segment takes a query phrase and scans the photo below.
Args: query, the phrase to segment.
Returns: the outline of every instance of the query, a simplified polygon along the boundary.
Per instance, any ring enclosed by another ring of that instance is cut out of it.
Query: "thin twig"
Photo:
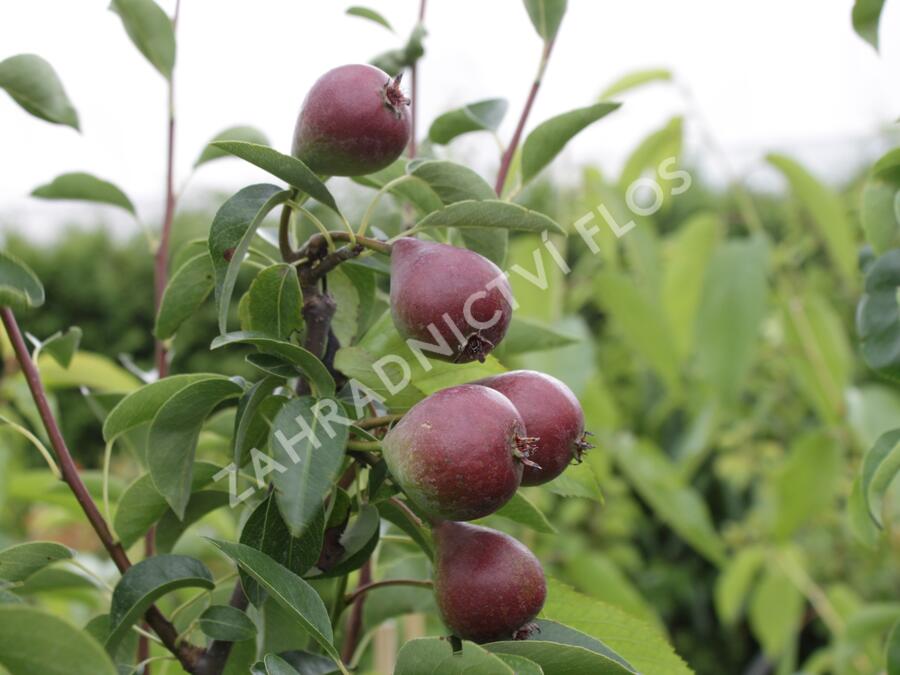
[[[418,97],[418,78],[417,61],[411,65],[410,90],[410,124],[411,132],[408,152],[411,159],[415,158],[417,154],[417,119]],[[426,0],[420,0],[418,19],[418,25],[424,24],[426,5]]]
[[[154,259],[154,303],[155,315],[158,315],[168,280],[169,254],[171,231],[177,202],[174,173],[175,135],[174,68],[167,79],[167,103],[168,117],[164,216],[159,244]],[[156,337],[155,342],[155,360],[158,379],[164,379],[168,374],[169,366],[168,351],[164,342]],[[144,540],[144,558],[152,557],[155,552],[155,525],[147,531]],[[137,658],[139,662],[149,662],[149,644],[146,638],[139,638]],[[176,31],[180,9],[180,0],[176,0],[172,23],[173,33]],[[149,665],[145,668],[144,675],[150,675]]]
[[[429,580],[403,579],[387,579],[358,586],[356,590],[346,596],[345,602],[347,605],[351,604],[364,594],[374,589],[392,586],[409,586],[420,587],[429,589],[433,587],[433,582]]]
[[[365,418],[356,422],[354,425],[362,429],[369,429],[387,426],[402,419],[403,414],[387,414],[389,415]]]
[[[83,482],[51,409],[37,369],[31,358],[13,311],[6,306],[0,309],[0,316],[33,399],[56,456],[63,480],[70,488],[92,527],[118,569],[123,574],[132,566],[124,549],[113,535]],[[202,652],[200,648],[187,643],[178,643],[176,628],[153,606],[145,613],[145,618],[170,652],[175,655],[187,672],[194,673],[197,660]]]
[[[522,111],[515,131],[511,141],[503,155],[495,187],[496,195],[501,196],[512,161],[520,141],[529,115],[544,76],[549,58],[555,41],[550,40],[545,42],[538,70]]]
[[[364,593],[357,596],[353,603],[350,617],[347,626],[341,652],[341,657],[344,663],[349,665],[352,661],[362,633],[363,621],[363,610],[366,597]],[[360,569],[360,574],[357,592],[372,583],[372,562],[369,558]]]

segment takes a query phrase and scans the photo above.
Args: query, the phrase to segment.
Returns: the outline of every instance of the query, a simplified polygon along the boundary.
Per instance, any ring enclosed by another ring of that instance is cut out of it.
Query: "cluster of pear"
[[[395,481],[431,524],[435,546],[434,587],[438,608],[446,625],[460,638],[481,642],[521,637],[543,606],[547,586],[541,564],[523,544],[502,532],[466,523],[494,513],[513,497],[520,485],[539,485],[555,478],[586,449],[583,410],[568,386],[547,374],[521,370],[438,391],[412,407],[384,438],[384,458]],[[503,338],[511,320],[513,305],[510,286],[499,268],[480,254],[453,246],[404,237],[392,245],[390,302],[393,321],[404,338],[435,346],[435,357],[456,363],[483,361]],[[347,65],[329,71],[314,84],[303,104],[294,133],[293,153],[318,175],[361,176],[383,169],[400,157],[410,140],[409,101],[399,88],[399,79],[369,65]]]
[[[412,407],[384,438],[384,457],[393,477],[420,512],[431,521],[435,545],[434,588],[438,608],[446,625],[460,638],[484,642],[523,636],[545,602],[546,584],[541,564],[524,545],[504,533],[463,522],[482,518],[497,511],[513,497],[520,485],[537,486],[558,477],[572,461],[579,461],[586,447],[583,410],[568,386],[547,374],[520,369],[438,391]],[[391,312],[398,331],[405,337],[426,345],[448,345],[434,356],[457,364],[483,359],[505,336],[512,314],[512,294],[504,275],[492,262],[474,252],[439,243],[403,238],[394,244],[391,256]]]

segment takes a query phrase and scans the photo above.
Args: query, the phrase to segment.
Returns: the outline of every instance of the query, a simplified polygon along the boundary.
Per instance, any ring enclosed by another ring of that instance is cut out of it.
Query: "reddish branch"
[[[417,64],[414,62],[411,67],[411,74],[410,83],[411,87],[410,96],[411,100],[410,109],[411,133],[408,151],[411,159],[416,157],[417,151],[417,112],[418,104],[417,85],[418,81],[417,74]],[[426,6],[426,0],[420,0],[418,19],[418,24],[422,25],[424,22]]]
[[[545,42],[538,71],[520,116],[513,136],[501,159],[501,163],[495,187],[496,195],[501,196],[512,161],[522,136],[526,123],[540,87],[549,57],[554,44],[554,40]]]
[[[341,653],[341,657],[345,664],[350,665],[362,634],[363,614],[365,595],[364,591],[360,595],[359,591],[372,583],[372,566],[371,559],[366,561],[360,571],[359,583],[354,594],[355,598],[353,602],[351,613],[347,626]]]
[[[77,468],[50,407],[37,368],[32,360],[12,310],[4,306],[0,311],[1,318],[49,439],[58,461],[63,480],[70,488],[98,537],[119,570],[123,575],[131,566],[131,562],[121,544],[115,540],[107,524],[93,500],[79,474]],[[186,670],[192,674],[203,650],[186,642],[178,642],[178,634],[175,628],[154,606],[147,611],[144,618],[170,652],[175,655]]]
[[[154,259],[154,314],[158,316],[168,279],[169,255],[171,232],[177,201],[174,184],[175,121],[174,104],[174,69],[167,81],[168,117],[164,217],[161,231],[160,241]],[[155,342],[155,361],[158,378],[162,379],[168,375],[168,355],[165,343],[157,338]],[[151,527],[145,537],[145,558],[155,555],[155,527]],[[137,657],[140,664],[149,658],[149,640],[142,635],[139,639]],[[177,28],[181,0],[176,0],[172,21],[173,33]],[[150,675],[150,668],[148,664],[144,669],[144,675]]]
[[[372,590],[385,587],[396,586],[409,586],[425,588],[431,589],[434,583],[428,580],[404,579],[387,579],[358,586],[356,590],[347,596],[346,601],[348,605],[354,602],[362,596]]]

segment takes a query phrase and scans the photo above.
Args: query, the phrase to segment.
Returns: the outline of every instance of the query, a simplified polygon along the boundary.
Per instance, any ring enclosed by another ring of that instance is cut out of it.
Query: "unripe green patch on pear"
[[[396,241],[392,247],[390,300],[393,322],[403,337],[442,347],[443,353],[422,349],[429,357],[456,363],[465,363],[485,358],[505,336],[512,316],[511,289],[501,270],[493,263],[475,252],[445,244],[405,237]]]
[[[542,609],[546,596],[546,581],[541,564],[529,549],[512,537],[495,530],[466,523],[443,521],[433,528],[435,548],[434,573],[434,590],[437,607],[444,622],[458,637],[480,643],[513,639],[528,631],[528,625]]]
[[[587,442],[583,409],[573,392],[561,381],[547,374],[528,370],[518,370],[483,379],[477,383],[489,387],[505,395],[514,405],[524,421],[528,436],[535,438],[534,449],[528,458],[534,463],[525,466],[521,485],[530,486],[543,484],[559,476],[572,461],[580,462],[583,453],[593,446]]]
[[[508,399],[496,390],[472,384],[453,387],[436,392],[413,406],[383,439],[383,456],[394,479],[414,503],[433,519],[473,520],[493,513],[511,499],[520,484],[523,466],[533,442],[526,434],[522,418]]]
[[[357,176],[376,172],[388,166],[402,154],[410,140],[410,125],[409,100],[400,89],[400,75],[393,79],[380,69],[367,64],[351,64],[332,69],[320,77],[314,84],[305,98],[295,126],[292,153],[316,173],[331,176]]]

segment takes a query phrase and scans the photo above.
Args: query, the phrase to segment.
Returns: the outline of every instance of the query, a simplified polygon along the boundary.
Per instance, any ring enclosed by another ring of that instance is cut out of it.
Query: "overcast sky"
[[[900,1],[888,0],[882,20],[882,56],[852,33],[849,16],[853,0],[621,0],[614,2],[571,0],[530,125],[546,117],[594,102],[605,85],[630,70],[666,65],[693,94],[710,128],[740,172],[758,183],[768,180],[761,156],[772,149],[796,154],[823,177],[840,178],[881,149],[876,136],[900,116]],[[1,0],[0,5],[0,59],[21,52],[39,53],[54,65],[81,117],[82,133],[34,120],[0,92],[0,226],[52,232],[63,220],[95,222],[98,214],[124,232],[134,226],[103,209],[37,201],[26,196],[33,187],[65,171],[85,170],[114,181],[133,197],[146,221],[160,217],[165,145],[165,89],[163,80],[131,45],[117,16],[107,10],[108,0]],[[178,121],[177,171],[183,178],[208,138],[228,125],[251,124],[263,130],[277,148],[287,151],[297,110],[310,84],[329,67],[363,61],[403,40],[414,22],[418,0],[366,0],[395,24],[399,37],[369,22],[343,15],[350,2],[315,0],[182,0],[176,73]],[[535,71],[540,45],[519,0],[428,0],[426,56],[420,67],[419,113],[421,130],[440,112],[484,97],[506,97],[512,107],[500,133],[508,139]],[[656,87],[627,97],[623,109],[583,133],[553,168],[562,179],[573,176],[578,164],[594,163],[613,173],[640,139],[685,108],[674,88]],[[233,159],[210,165],[198,173],[188,193],[196,199],[212,188],[236,188],[265,178],[257,169]],[[490,177],[496,171],[496,146],[482,134],[458,141],[449,150],[451,157],[473,162]],[[697,126],[688,126],[689,147],[699,154]]]

